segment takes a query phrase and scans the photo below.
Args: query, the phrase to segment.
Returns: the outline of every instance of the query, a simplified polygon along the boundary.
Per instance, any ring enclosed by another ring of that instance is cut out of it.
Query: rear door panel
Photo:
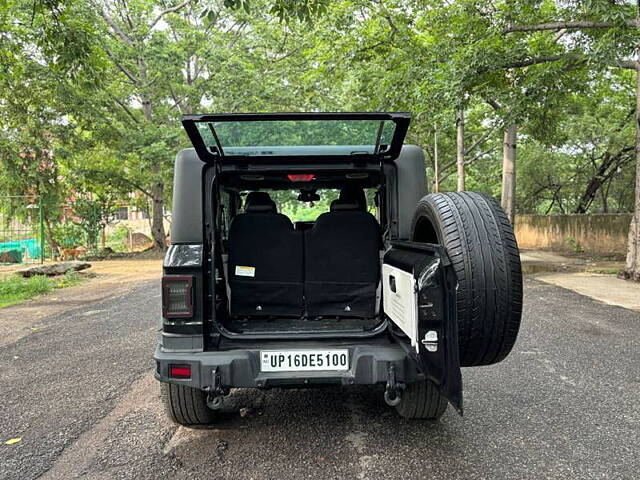
[[[441,394],[461,413],[463,407],[462,384],[458,352],[458,345],[455,295],[457,282],[453,269],[443,248],[436,245],[419,244],[410,242],[395,242],[385,255],[382,269],[383,283],[383,300],[384,312],[394,325],[394,337],[403,345],[425,375],[430,380],[437,386]]]
[[[417,328],[417,311],[418,313],[416,294],[416,280],[413,274],[391,265],[387,264],[383,264],[382,274],[383,282],[383,306],[385,314],[400,328],[409,339],[411,345],[418,353]]]

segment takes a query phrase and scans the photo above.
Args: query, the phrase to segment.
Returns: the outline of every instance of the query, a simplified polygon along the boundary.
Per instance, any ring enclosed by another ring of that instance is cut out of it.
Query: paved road
[[[527,279],[524,327],[513,354],[500,365],[464,370],[466,413],[462,419],[450,409],[438,424],[405,422],[383,404],[381,392],[364,388],[257,392],[242,390],[233,393],[222,422],[214,429],[189,430],[173,426],[164,417],[150,369],[159,299],[157,283],[147,283],[122,296],[81,307],[69,313],[41,320],[41,328],[28,336],[0,348],[0,440],[0,479],[56,478],[274,478],[345,478],[376,479],[403,478],[639,478],[640,460],[640,313],[604,305],[558,287]],[[22,442],[12,446],[2,445],[8,437],[22,437]]]

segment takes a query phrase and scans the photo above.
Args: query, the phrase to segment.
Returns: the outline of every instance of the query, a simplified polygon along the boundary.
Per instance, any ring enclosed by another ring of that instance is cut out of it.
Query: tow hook
[[[388,377],[384,394],[384,399],[386,403],[390,406],[395,406],[399,404],[401,400],[401,392],[405,386],[403,383],[397,383],[396,380],[395,369],[394,365],[390,365],[388,371]]]
[[[218,366],[212,370],[212,383],[210,387],[205,388],[207,395],[206,401],[208,407],[214,410],[219,410],[223,405],[224,396],[230,392],[222,386],[221,379],[221,375]]]

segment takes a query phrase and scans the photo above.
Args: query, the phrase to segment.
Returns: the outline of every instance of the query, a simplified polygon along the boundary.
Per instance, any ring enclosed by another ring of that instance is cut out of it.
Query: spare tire
[[[491,198],[483,194],[472,192],[431,193],[419,201],[412,222],[412,240],[417,242],[442,244],[446,250],[458,278],[457,301],[457,316],[460,362],[462,366],[477,366],[494,364],[504,359],[510,352],[516,340],[521,320],[522,304],[522,276],[519,253],[513,229],[507,217],[499,205]]]

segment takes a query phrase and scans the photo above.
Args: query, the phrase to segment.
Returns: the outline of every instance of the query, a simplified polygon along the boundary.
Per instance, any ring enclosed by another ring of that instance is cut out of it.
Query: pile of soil
[[[143,233],[139,232],[134,232],[131,236],[131,242],[133,250],[146,250],[147,248],[152,246],[152,239]]]

